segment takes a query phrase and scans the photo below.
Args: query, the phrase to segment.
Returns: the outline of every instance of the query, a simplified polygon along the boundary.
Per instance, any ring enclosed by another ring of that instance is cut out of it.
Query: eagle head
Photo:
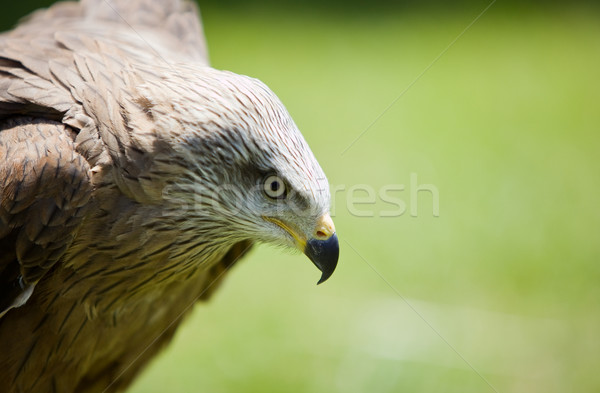
[[[184,220],[180,220],[180,225],[187,225],[187,232],[199,234],[217,245],[229,246],[241,240],[274,244],[302,250],[322,272],[319,284],[328,279],[336,268],[339,252],[339,246],[334,224],[329,213],[330,199],[329,184],[324,173],[298,128],[277,96],[259,80],[229,72],[191,65],[178,65],[165,70],[160,80],[146,82],[138,87],[138,92],[148,104],[146,109],[156,120],[156,138],[169,149],[168,165],[179,170],[179,175],[165,185],[165,197]]]

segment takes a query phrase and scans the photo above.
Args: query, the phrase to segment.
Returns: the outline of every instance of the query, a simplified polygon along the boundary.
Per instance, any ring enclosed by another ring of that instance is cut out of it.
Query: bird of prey
[[[320,283],[332,274],[338,259],[338,241],[329,212],[330,196],[325,175],[291,117],[277,97],[260,80],[210,68],[198,10],[191,2],[176,0],[87,0],[60,3],[31,15],[11,31],[0,34],[0,392],[111,392],[124,390],[152,356],[170,340],[181,318],[195,301],[208,299],[227,271],[255,243],[268,243],[302,250],[322,272]]]

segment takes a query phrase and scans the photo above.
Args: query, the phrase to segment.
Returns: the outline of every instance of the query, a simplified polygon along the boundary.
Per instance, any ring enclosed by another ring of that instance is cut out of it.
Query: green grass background
[[[386,11],[344,12],[333,9],[204,6],[203,15],[213,66],[261,78],[282,98],[334,186],[367,184],[377,189],[388,184],[405,184],[407,190],[395,193],[410,206],[410,175],[417,174],[419,184],[434,184],[439,191],[440,215],[432,217],[432,196],[422,191],[418,197],[418,216],[379,217],[390,206],[380,202],[356,208],[375,211],[374,217],[354,217],[346,207],[347,192],[337,192],[334,217],[342,247],[337,271],[326,284],[315,286],[319,273],[306,258],[261,245],[235,267],[210,304],[197,305],[171,344],[132,387],[130,393],[157,392],[587,392],[600,391],[600,15],[592,5],[526,6],[495,4],[416,81],[412,83],[488,4],[471,2],[457,9],[431,7],[400,7]],[[411,86],[345,154],[341,154],[407,87]]]

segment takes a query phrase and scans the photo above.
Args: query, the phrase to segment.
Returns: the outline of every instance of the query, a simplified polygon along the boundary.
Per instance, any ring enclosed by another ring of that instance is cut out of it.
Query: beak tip
[[[317,285],[319,285],[326,281],[331,275],[327,275],[327,276],[323,273],[321,277],[317,283]]]

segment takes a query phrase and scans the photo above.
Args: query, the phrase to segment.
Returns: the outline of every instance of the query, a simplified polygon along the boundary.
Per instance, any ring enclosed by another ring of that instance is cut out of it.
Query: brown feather
[[[131,134],[133,129],[152,132],[154,121],[150,100],[133,94],[143,77],[121,72],[136,63],[157,62],[157,56],[145,41],[151,41],[169,61],[185,61],[207,66],[206,46],[195,6],[191,2],[147,0],[109,2],[86,0],[81,3],[60,3],[47,10],[36,12],[13,31],[0,35],[0,264],[0,392],[110,392],[123,390],[153,355],[170,340],[180,322],[196,301],[210,297],[226,272],[252,245],[246,240],[230,248],[213,252],[201,265],[188,263],[196,248],[173,258],[172,250],[178,234],[151,225],[151,219],[163,216],[156,203],[164,186],[153,177],[152,163],[164,153],[160,144],[149,144]]]

